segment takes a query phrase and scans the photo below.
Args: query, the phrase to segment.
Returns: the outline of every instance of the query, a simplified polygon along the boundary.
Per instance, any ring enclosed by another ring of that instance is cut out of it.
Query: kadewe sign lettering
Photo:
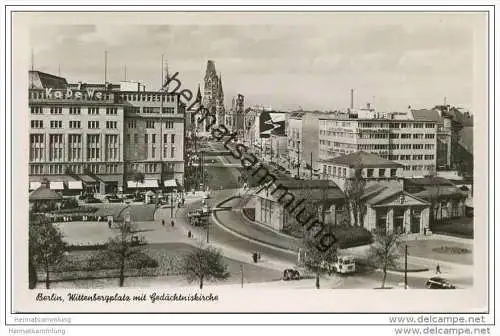
[[[93,88],[88,88],[85,90],[73,90],[69,88],[62,90],[56,90],[52,88],[47,88],[45,91],[46,98],[51,99],[74,99],[97,100],[102,100],[106,99],[106,95],[101,91],[97,91]]]

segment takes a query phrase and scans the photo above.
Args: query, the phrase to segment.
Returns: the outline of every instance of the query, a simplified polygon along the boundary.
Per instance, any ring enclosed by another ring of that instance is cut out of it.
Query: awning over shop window
[[[165,180],[164,182],[164,186],[167,187],[177,187],[177,183],[175,179],[170,179],[172,180]]]
[[[29,189],[30,191],[35,190],[41,187],[41,182],[30,182]]]
[[[134,181],[127,181],[127,187],[130,188],[158,188],[158,180],[146,179],[143,183]]]
[[[68,189],[75,190],[83,190],[83,185],[82,181],[69,181],[68,184]]]
[[[88,175],[80,175],[78,176],[83,182],[88,183],[95,183],[96,181],[95,179]]]
[[[60,181],[56,181],[58,182],[50,182],[50,184],[49,188],[52,190],[64,190],[64,183]]]

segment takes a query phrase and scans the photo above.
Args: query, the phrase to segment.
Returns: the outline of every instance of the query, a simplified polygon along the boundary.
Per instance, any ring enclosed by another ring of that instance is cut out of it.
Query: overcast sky
[[[362,106],[371,101],[379,110],[404,110],[410,105],[415,108],[423,108],[442,103],[446,95],[448,103],[468,108],[472,105],[473,55],[473,32],[467,21],[441,15],[428,16],[420,20],[396,14],[398,19],[391,20],[377,19],[373,14],[369,20],[362,14],[351,14],[348,19],[336,20],[335,16],[314,24],[293,24],[293,19],[286,25],[112,25],[32,26],[31,34],[36,69],[57,74],[59,65],[61,75],[70,81],[99,82],[104,81],[104,50],[108,51],[108,79],[112,82],[123,80],[125,64],[127,68],[127,79],[144,82],[151,89],[159,89],[161,74],[161,54],[167,58],[170,72],[178,72],[184,87],[195,91],[204,76],[207,60],[215,60],[216,70],[222,74],[226,105],[230,106],[232,97],[239,92],[245,96],[247,104],[261,104],[278,109],[292,109],[296,108],[330,110],[348,107],[350,89],[355,88],[355,106]]]

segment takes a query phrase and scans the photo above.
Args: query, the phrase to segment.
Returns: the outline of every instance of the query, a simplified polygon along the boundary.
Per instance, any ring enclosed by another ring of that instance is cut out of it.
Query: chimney
[[[81,90],[82,88],[82,83],[83,82],[79,81],[77,86],[77,90]]]
[[[353,106],[354,104],[354,89],[351,89],[350,92],[350,108],[351,110],[355,107]]]

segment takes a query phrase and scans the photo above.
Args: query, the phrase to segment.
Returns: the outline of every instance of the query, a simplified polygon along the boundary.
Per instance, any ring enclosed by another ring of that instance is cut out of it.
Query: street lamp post
[[[298,178],[300,178],[300,140],[298,140],[297,143],[297,173]]]
[[[172,189],[170,193],[171,203],[171,213],[170,215],[172,221],[173,219],[173,210],[174,206],[173,197],[173,191]]]
[[[407,276],[408,268],[407,262],[408,252],[408,247],[406,243],[405,245],[405,279],[404,281],[405,285],[405,289],[409,288],[408,287],[408,280]]]
[[[311,150],[310,157],[310,177],[312,181],[313,178],[313,155]]]

